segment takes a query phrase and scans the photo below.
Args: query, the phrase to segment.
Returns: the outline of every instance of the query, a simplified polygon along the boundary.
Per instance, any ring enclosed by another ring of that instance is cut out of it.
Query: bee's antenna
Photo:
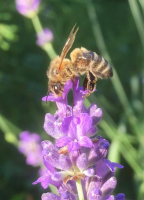
[[[48,97],[49,93],[49,89],[47,92],[46,103],[47,104]]]

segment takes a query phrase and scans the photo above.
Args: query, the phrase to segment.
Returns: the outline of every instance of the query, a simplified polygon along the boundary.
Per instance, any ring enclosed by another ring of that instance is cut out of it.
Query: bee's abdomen
[[[94,74],[99,78],[103,79],[104,78],[108,78],[113,76],[113,74],[112,69],[110,65],[104,58],[100,56],[95,53],[94,59],[91,63],[90,65],[90,69],[93,73]]]
[[[75,74],[76,72],[82,75],[83,74],[87,72],[87,71],[91,71],[93,74],[99,78],[103,79],[104,78],[108,78],[113,76],[112,69],[110,66],[110,65],[105,59],[94,52],[88,50],[82,47],[80,48],[82,49],[77,48],[72,51],[70,55],[72,63],[72,70],[73,70]]]

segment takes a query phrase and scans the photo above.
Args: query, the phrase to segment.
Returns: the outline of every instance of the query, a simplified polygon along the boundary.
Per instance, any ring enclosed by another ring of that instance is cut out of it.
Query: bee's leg
[[[88,82],[88,93],[82,97],[85,98],[89,96],[89,95],[93,93],[96,87],[96,83]]]
[[[89,79],[91,83],[95,83],[97,80],[96,76],[94,76],[94,75],[90,70],[89,73]]]
[[[66,66],[66,74],[67,72],[68,76],[72,76],[73,73],[72,72],[70,68],[71,67]]]
[[[87,88],[88,92],[85,96],[82,97],[84,98],[88,97],[92,92],[93,94],[95,87],[96,89],[96,84],[97,78],[89,71],[86,76],[84,80],[83,85],[84,90],[86,90]]]
[[[82,96],[84,98],[88,97],[91,93],[88,92],[86,95]]]
[[[69,77],[70,77],[73,82],[74,85],[75,83],[75,76],[74,76],[72,71],[70,67],[66,66],[66,72]]]
[[[83,82],[83,90],[84,90],[88,89],[88,85],[89,79],[88,81],[87,73]]]
[[[89,73],[87,71],[83,84],[83,88],[84,90],[88,90],[88,93],[82,97],[84,98],[88,97],[90,95],[89,86],[90,81],[89,77]]]

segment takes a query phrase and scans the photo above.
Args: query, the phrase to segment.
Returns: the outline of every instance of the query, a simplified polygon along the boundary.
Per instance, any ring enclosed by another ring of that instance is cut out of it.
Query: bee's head
[[[51,92],[57,97],[58,96],[62,96],[63,94],[63,89],[64,85],[62,84],[58,81],[59,82],[54,82],[50,81],[49,84],[49,88],[50,92]]]

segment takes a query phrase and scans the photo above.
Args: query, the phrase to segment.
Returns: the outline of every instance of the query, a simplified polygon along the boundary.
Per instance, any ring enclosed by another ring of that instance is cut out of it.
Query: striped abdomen
[[[70,55],[73,67],[73,69],[74,73],[78,73],[82,75],[88,72],[89,71],[97,78],[102,78],[100,79],[112,77],[113,75],[112,68],[111,68],[109,63],[102,57],[96,54],[95,52],[89,51],[86,49],[82,47],[81,49],[77,48],[71,52],[71,55]]]

